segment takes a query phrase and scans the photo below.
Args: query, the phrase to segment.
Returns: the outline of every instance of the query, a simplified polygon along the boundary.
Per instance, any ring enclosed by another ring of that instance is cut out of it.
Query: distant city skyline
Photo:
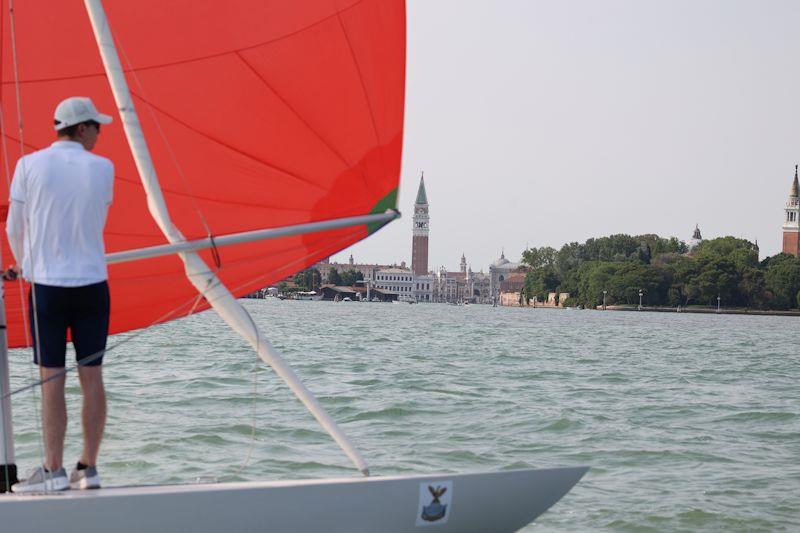
[[[629,0],[553,2],[514,0],[491,2],[472,0],[408,1],[408,65],[404,156],[399,205],[404,217],[371,237],[331,258],[343,262],[352,253],[358,262],[410,263],[413,204],[420,174],[424,170],[430,210],[430,269],[443,265],[455,269],[463,252],[474,270],[486,269],[504,251],[515,261],[527,245],[561,247],[564,243],[617,233],[649,233],[689,240],[697,222],[705,238],[728,235],[759,241],[762,258],[781,251],[783,210],[800,154],[800,109],[796,103],[800,77],[795,63],[800,51],[800,31],[796,27],[800,6],[791,0],[760,3],[731,0],[652,2]]]

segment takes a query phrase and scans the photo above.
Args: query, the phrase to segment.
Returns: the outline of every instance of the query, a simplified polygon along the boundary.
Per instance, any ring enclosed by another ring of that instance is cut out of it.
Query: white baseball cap
[[[100,124],[108,124],[112,122],[112,117],[98,112],[91,99],[87,97],[70,97],[59,103],[54,114],[54,118],[56,122],[55,129],[57,131],[87,121],[94,121]]]

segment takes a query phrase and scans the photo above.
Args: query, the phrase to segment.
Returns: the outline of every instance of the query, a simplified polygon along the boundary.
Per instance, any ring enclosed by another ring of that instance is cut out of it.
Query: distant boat
[[[301,291],[295,293],[295,300],[306,300],[317,301],[321,300],[323,295],[314,291]]]

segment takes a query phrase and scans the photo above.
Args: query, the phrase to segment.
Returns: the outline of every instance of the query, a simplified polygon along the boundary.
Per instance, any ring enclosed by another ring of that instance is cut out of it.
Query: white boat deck
[[[3,530],[22,533],[55,530],[62,532],[81,532],[190,531],[194,533],[210,531],[329,532],[410,532],[424,526],[443,532],[476,533],[515,531],[533,520],[560,499],[588,471],[586,467],[523,470],[475,474],[456,474],[255,482],[120,487],[81,491],[74,490],[40,495],[0,495],[0,514]],[[446,489],[439,502],[447,507],[443,517],[432,520],[422,518],[425,509],[434,503],[429,487]]]

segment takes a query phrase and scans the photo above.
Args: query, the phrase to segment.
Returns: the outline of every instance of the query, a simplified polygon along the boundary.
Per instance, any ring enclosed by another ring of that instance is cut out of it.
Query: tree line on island
[[[759,261],[757,246],[746,240],[728,236],[702,241],[690,251],[686,243],[674,237],[667,239],[652,234],[635,236],[621,234],[588,240],[582,244],[575,242],[564,245],[559,251],[551,247],[531,248],[524,252],[522,261],[528,268],[522,297],[526,299],[546,300],[549,292],[570,293],[564,305],[592,307],[602,305],[605,292],[606,305],[638,304],[641,289],[644,305],[679,307],[694,305],[717,306],[719,300],[723,306],[771,310],[783,310],[800,307],[800,259],[783,253]]]
[[[278,284],[279,291],[283,293],[298,291],[304,291],[319,290],[323,282],[322,276],[319,270],[313,267],[297,273],[292,280],[295,284],[295,288],[289,288],[287,283],[283,281]],[[345,270],[340,273],[336,268],[331,268],[324,282],[325,283],[337,286],[355,286],[357,282],[364,279],[363,273],[354,269]]]

